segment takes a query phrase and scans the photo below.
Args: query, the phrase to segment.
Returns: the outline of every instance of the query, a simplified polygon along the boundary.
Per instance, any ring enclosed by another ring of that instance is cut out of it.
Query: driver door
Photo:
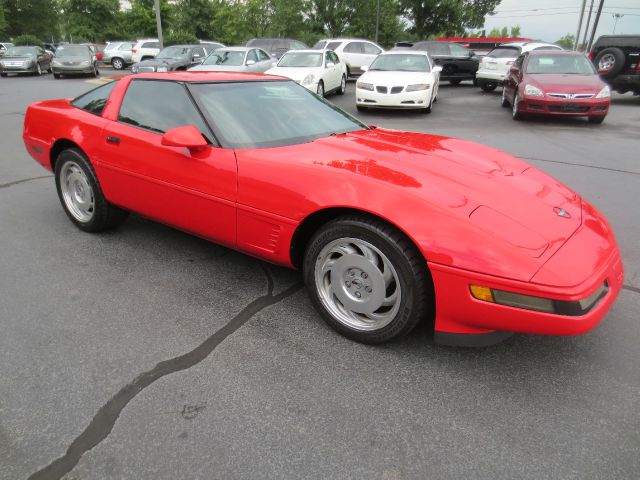
[[[105,196],[115,204],[161,222],[219,243],[234,247],[236,240],[236,184],[237,172],[234,152],[217,146],[213,142],[213,135],[195,107],[184,85],[177,82],[139,79],[130,81],[116,120],[111,120],[104,128],[96,157],[96,168]],[[212,143],[202,151],[193,153],[186,148],[162,145],[162,134],[169,129],[192,124]]]

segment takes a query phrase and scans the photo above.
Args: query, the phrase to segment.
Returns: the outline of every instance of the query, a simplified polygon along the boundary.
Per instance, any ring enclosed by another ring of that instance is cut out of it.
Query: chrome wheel
[[[347,237],[334,240],[323,247],[316,259],[314,277],[316,290],[324,308],[339,322],[352,330],[368,332],[382,329],[393,321],[399,310],[401,302],[401,287],[396,270],[385,254],[368,242],[360,239]]]
[[[66,208],[77,221],[85,223],[90,221],[93,217],[95,210],[95,202],[94,193],[87,177],[78,164],[73,161],[68,161],[62,167],[60,174],[60,186],[62,195]]]
[[[502,91],[501,101],[501,105],[504,107],[507,107],[508,105],[508,101],[506,95],[506,88],[507,87],[503,86]]]
[[[111,63],[114,69],[119,70],[123,69],[124,65],[122,60],[118,58],[114,58]]]
[[[512,117],[517,120],[520,118],[519,107],[518,108],[519,100],[519,94],[516,90],[513,100],[512,105]]]
[[[599,71],[606,72],[610,70],[614,67],[615,63],[615,56],[612,54],[604,54],[600,59],[598,63],[598,67]]]

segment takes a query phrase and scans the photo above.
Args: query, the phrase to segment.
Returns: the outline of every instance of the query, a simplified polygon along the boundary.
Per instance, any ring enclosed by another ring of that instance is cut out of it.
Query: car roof
[[[534,50],[526,53],[531,56],[550,55],[575,56],[584,56],[585,54],[581,52],[570,50]]]
[[[379,54],[382,55],[416,55],[429,56],[428,52],[425,50],[416,50],[404,49],[400,49],[398,50],[386,51]]]
[[[178,47],[181,48],[198,48],[204,46],[201,44],[180,44],[178,45],[173,45],[165,46],[164,48]]]
[[[321,53],[327,51],[331,51],[333,50],[329,50],[309,49],[299,49],[295,50],[291,50],[284,53],[286,54],[291,52],[296,53],[311,53],[316,54]]]
[[[259,81],[281,79],[285,78],[282,77],[253,72],[210,71],[175,71],[177,72],[155,73],[145,73],[131,75],[126,78],[137,79],[170,80],[174,81],[185,82],[236,82]]]

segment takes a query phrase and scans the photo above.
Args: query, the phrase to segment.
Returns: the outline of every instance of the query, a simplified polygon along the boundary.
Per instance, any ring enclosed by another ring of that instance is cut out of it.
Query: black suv
[[[596,67],[602,79],[609,84],[611,88],[622,94],[631,91],[636,95],[640,95],[640,35],[608,35],[600,37],[595,43],[589,55]]]
[[[433,41],[420,41],[416,42],[397,42],[392,50],[404,50],[408,49],[413,50],[426,51],[436,64],[442,67],[442,71],[440,75],[440,80],[448,80],[451,84],[456,85],[465,80],[471,80],[475,83],[475,76],[479,63],[479,57],[471,50],[453,42]]]

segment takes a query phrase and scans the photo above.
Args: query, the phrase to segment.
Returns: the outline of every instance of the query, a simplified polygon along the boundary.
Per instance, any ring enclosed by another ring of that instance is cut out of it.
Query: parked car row
[[[88,74],[94,76],[99,76],[97,56],[88,45],[74,45],[66,44],[57,46],[55,55],[39,46],[14,46],[7,48],[5,53],[0,60],[0,77],[6,77],[10,74],[30,73],[40,75],[51,72],[57,80],[63,75]]]

